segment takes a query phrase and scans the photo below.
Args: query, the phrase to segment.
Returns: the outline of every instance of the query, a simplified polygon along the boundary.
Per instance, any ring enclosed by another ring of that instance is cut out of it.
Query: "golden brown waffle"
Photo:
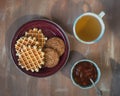
[[[32,28],[34,29],[29,29],[28,32],[25,33],[25,36],[30,37],[28,36],[35,37],[37,39],[41,47],[43,48],[45,44],[47,39],[42,32],[42,30],[40,28],[39,30],[36,28]]]
[[[22,68],[26,68],[24,69],[29,70],[33,72],[36,71],[34,72],[38,72],[41,67],[42,69],[42,65],[44,65],[44,51],[43,53],[40,49],[39,51],[36,46],[33,47],[29,46],[23,46],[23,48],[22,48],[20,53],[18,55],[19,58],[18,59],[19,64],[21,67]]]
[[[39,46],[39,42],[35,40],[37,39],[35,37],[31,38],[33,37],[26,37],[24,36],[19,39],[17,41],[15,45],[16,52],[19,53],[24,45],[27,46],[29,45],[34,46]]]

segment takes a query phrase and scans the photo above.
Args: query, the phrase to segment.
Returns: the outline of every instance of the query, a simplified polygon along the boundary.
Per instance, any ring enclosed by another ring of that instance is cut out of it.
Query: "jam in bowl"
[[[91,78],[96,85],[100,79],[101,73],[99,68],[96,63],[90,60],[86,59],[83,60],[80,60],[76,62],[73,66],[71,70],[71,79],[74,85],[75,85],[83,89],[88,89],[92,87],[93,87],[93,85],[90,80]]]

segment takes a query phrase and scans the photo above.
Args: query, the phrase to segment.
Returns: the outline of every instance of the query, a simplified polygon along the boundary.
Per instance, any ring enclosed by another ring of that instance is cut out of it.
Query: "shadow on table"
[[[9,59],[11,59],[11,45],[12,39],[17,30],[24,24],[29,21],[33,20],[42,19],[40,18],[45,19],[49,19],[47,18],[36,15],[27,15],[22,17],[21,17],[17,19],[14,23],[12,23],[8,30],[7,30],[5,38],[5,43],[6,51],[8,55]]]
[[[110,28],[110,29],[114,30],[117,34],[120,32],[115,30],[117,29],[118,30],[119,29],[120,21],[119,22],[120,18],[120,13],[119,8],[120,4],[120,0],[101,0],[101,1],[104,6],[104,10],[106,14],[106,18],[109,26]]]
[[[69,57],[69,58],[67,63],[61,71],[63,75],[68,76],[66,77],[70,78],[70,72],[72,67],[75,62],[81,59],[85,59],[85,57],[82,57],[84,56],[80,53],[76,51],[71,51]]]
[[[119,96],[120,92],[120,63],[119,63],[112,59],[110,59],[111,66],[112,70],[112,80],[111,85],[110,96]]]
[[[70,0],[57,0],[54,4],[51,10],[52,10],[51,13],[52,20],[59,24],[64,30],[67,30],[65,31],[71,34],[73,34],[73,31],[72,31],[74,20],[80,15],[86,11],[90,11],[91,10],[90,6],[86,1],[82,0],[77,0],[79,1],[75,0],[76,1]],[[84,7],[85,5],[85,9]]]

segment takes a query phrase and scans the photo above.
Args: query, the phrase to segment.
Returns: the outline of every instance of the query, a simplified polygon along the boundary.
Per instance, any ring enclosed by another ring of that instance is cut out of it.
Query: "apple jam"
[[[81,61],[83,62],[78,62],[80,63],[76,64],[73,70],[73,73],[72,73],[74,81],[81,86],[86,87],[86,86],[90,86],[92,84],[90,80],[90,78],[95,82],[97,78],[97,74],[98,75],[96,67],[90,62],[86,61]]]

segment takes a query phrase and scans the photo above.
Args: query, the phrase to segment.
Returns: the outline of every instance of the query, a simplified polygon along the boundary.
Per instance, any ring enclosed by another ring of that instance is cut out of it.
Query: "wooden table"
[[[0,3],[0,96],[97,96],[94,88],[87,90],[80,89],[74,86],[71,81],[69,75],[70,69],[74,62],[80,59],[85,58],[91,59],[97,63],[101,70],[102,75],[100,80],[97,85],[103,92],[103,96],[119,96],[120,92],[120,48],[120,26],[119,28],[120,22],[120,10],[119,12],[120,0],[1,0]],[[51,76],[44,78],[37,78],[29,76],[18,70],[13,61],[11,56],[10,49],[10,44],[13,36],[17,29],[24,23],[33,19],[37,19],[45,17],[59,24],[65,31],[68,36],[70,42],[71,50],[69,59],[66,65],[62,70]],[[73,23],[76,17],[77,17],[85,12],[90,11],[99,14],[103,10],[106,14],[103,19],[106,26],[106,30],[104,35],[102,39],[98,43],[90,45],[80,43],[74,38],[72,29]]]

